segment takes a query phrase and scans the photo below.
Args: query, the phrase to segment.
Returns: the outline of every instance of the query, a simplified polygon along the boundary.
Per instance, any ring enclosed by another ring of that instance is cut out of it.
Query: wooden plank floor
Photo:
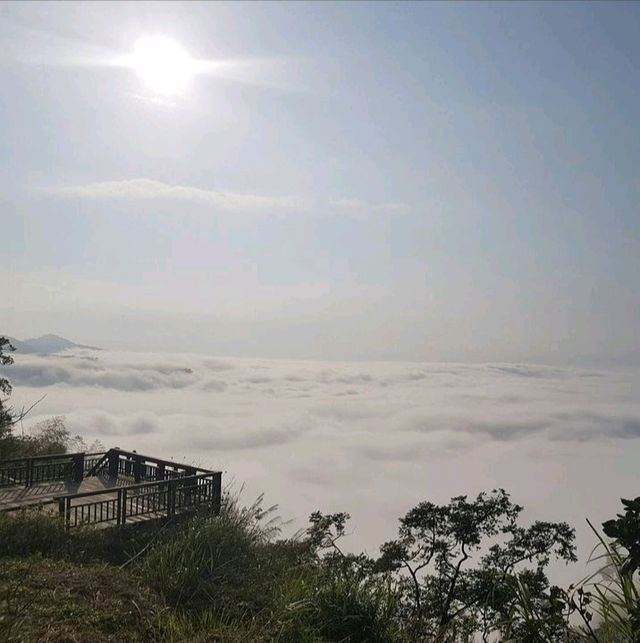
[[[29,488],[22,487],[6,488],[0,489],[0,511],[5,510],[18,509],[24,507],[43,505],[44,510],[58,512],[57,502],[53,501],[54,497],[70,493],[98,492],[113,488],[114,493],[95,495],[72,500],[73,505],[82,504],[89,504],[96,501],[111,500],[117,498],[116,489],[123,486],[130,486],[134,481],[128,477],[111,478],[103,476],[86,478],[80,484],[72,482],[54,482],[37,485]],[[126,522],[132,524],[154,519],[167,517],[165,509],[158,511],[136,516],[128,516]],[[114,525],[116,521],[93,524],[98,528],[102,528]]]
[[[117,478],[110,478],[106,476],[84,478],[82,483],[58,481],[36,485],[28,488],[22,487],[0,488],[0,511],[17,509],[25,507],[42,505],[45,511],[58,512],[58,505],[54,498],[62,495],[89,492],[94,492],[99,495],[90,495],[85,497],[72,499],[72,506],[87,505],[101,501],[115,500],[117,496],[117,489],[121,487],[127,487],[133,484],[133,479],[127,476],[121,476]],[[139,496],[135,495],[129,497],[129,510],[133,515],[127,515],[125,523],[130,524],[167,517],[166,508],[162,508],[139,515],[134,515],[139,511],[144,511],[149,509],[142,500],[144,493]],[[98,523],[90,523],[100,528],[115,525],[116,519]],[[176,513],[182,513],[194,507],[179,507]],[[104,493],[105,490],[113,490],[113,493]]]
[[[28,488],[24,487],[9,487],[0,489],[0,510],[9,509],[51,502],[55,496],[73,493],[78,493],[103,490],[131,484],[131,482],[121,478],[117,480],[112,478],[104,477],[92,477],[84,479],[81,483],[67,481],[59,481],[39,484]],[[83,498],[83,502],[92,501],[94,497]],[[108,499],[110,495],[94,499]]]

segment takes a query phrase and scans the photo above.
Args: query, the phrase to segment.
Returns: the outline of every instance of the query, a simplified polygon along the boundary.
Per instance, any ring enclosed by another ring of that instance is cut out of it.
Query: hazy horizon
[[[288,355],[272,356],[248,353],[222,353],[211,350],[199,350],[194,344],[190,351],[178,341],[175,345],[163,345],[160,351],[146,348],[144,344],[137,346],[115,339],[105,338],[105,342],[79,341],[52,332],[30,337],[19,337],[9,332],[4,332],[4,336],[20,344],[34,340],[40,340],[50,336],[67,341],[74,345],[71,350],[75,347],[130,353],[202,356],[225,359],[267,359],[277,361],[294,361],[318,363],[331,362],[348,364],[369,363],[409,363],[418,364],[489,365],[496,364],[562,367],[571,369],[594,368],[632,370],[640,367],[640,350],[609,357],[603,357],[599,355],[583,355],[564,360],[554,359],[551,355],[546,361],[542,359],[468,360],[433,360],[407,357],[403,359],[398,357],[392,359],[373,355],[366,357],[347,359],[325,359],[315,356],[303,357],[293,357]],[[48,350],[40,351],[29,350],[26,354],[54,355],[58,350]],[[23,353],[21,348],[14,346],[17,350],[11,354],[15,357],[20,357]],[[93,337],[90,332],[86,337]],[[12,374],[7,370],[7,375]]]

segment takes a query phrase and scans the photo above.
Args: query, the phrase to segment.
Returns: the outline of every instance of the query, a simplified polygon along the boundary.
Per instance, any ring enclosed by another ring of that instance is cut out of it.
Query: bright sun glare
[[[180,94],[185,90],[196,70],[197,64],[188,54],[179,43],[167,37],[161,36],[140,38],[135,44],[131,55],[127,57],[128,66],[135,70],[150,91],[165,96]]]

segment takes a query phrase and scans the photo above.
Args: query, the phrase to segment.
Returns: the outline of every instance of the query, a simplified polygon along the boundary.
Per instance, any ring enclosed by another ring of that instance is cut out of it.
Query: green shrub
[[[232,603],[240,609],[250,605],[249,595],[253,585],[257,558],[251,541],[245,532],[223,519],[200,519],[193,522],[187,530],[157,544],[143,561],[143,576],[155,587],[165,595],[170,603],[177,606],[188,604],[192,606],[213,604],[221,607],[227,603]]]
[[[65,559],[77,562],[104,562],[119,565],[124,565],[144,551],[150,544],[181,529],[188,520],[188,516],[181,516],[169,525],[154,521],[146,523],[130,525],[123,528],[87,526],[67,530],[57,514],[46,507],[36,507],[7,512],[0,512],[0,558],[37,555],[58,559]]]
[[[63,524],[56,515],[41,509],[25,509],[9,512],[0,512],[0,557],[18,557],[38,554],[55,557],[67,555],[69,548],[69,538]]]
[[[400,602],[400,596],[391,582],[383,577],[374,577],[363,574],[356,570],[322,574],[313,597],[313,623],[321,634],[331,641],[347,641],[351,643],[393,643],[401,640],[402,636],[398,621]]]
[[[268,607],[274,584],[287,566],[287,561],[269,541],[275,532],[274,526],[264,519],[270,514],[261,509],[260,500],[249,509],[238,509],[234,503],[228,503],[220,516],[203,515],[196,517],[184,526],[155,543],[141,562],[140,570],[144,578],[175,606],[195,608],[207,607],[240,617],[246,614],[256,614]]]

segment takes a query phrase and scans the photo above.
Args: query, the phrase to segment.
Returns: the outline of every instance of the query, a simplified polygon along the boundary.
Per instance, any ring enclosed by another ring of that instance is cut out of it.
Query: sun
[[[197,69],[197,62],[193,60],[181,45],[173,39],[163,36],[142,37],[135,43],[132,53],[126,57],[126,64],[136,72],[150,91],[163,96],[179,95],[184,92]]]

